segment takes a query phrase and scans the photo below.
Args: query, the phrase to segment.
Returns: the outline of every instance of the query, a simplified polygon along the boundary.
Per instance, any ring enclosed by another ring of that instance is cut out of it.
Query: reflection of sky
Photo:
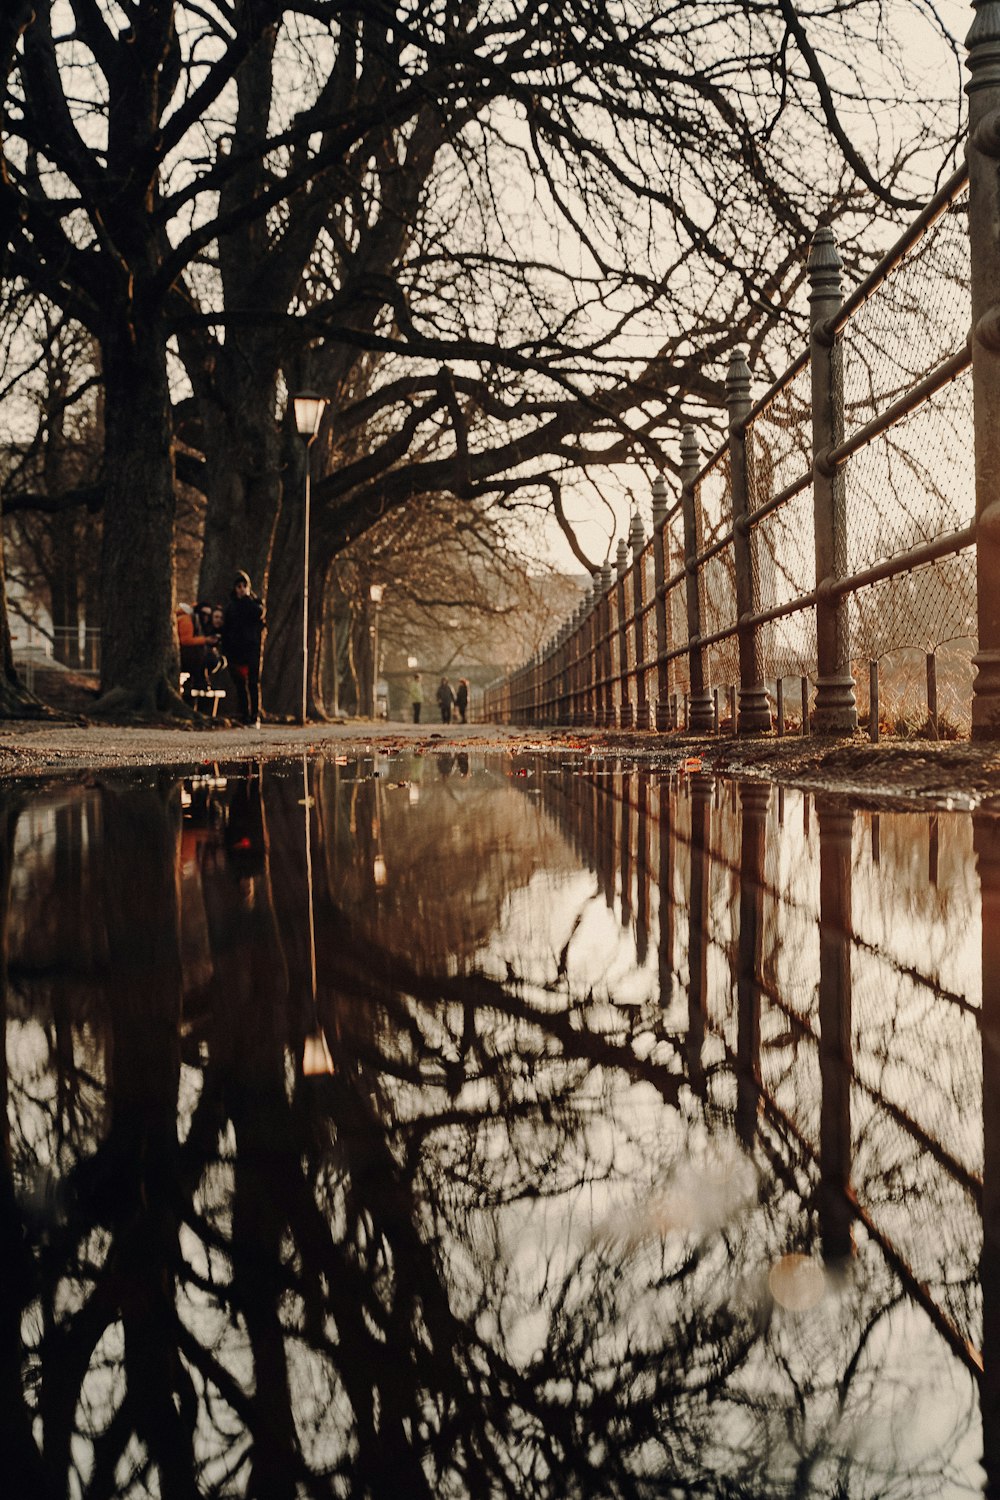
[[[610,1381],[636,1357],[675,1349],[680,1332],[744,1320],[756,1331],[745,1361],[711,1396],[705,1464],[723,1474],[758,1453],[761,1494],[784,1481],[804,1452],[815,1452],[812,1495],[832,1493],[837,1457],[850,1461],[852,1494],[957,1495],[978,1487],[981,1443],[973,1382],[922,1307],[907,1299],[877,1237],[884,1235],[952,1327],[979,1346],[979,1214],[950,1163],[972,1176],[982,1172],[978,883],[967,815],[939,815],[931,860],[931,826],[922,815],[881,814],[875,867],[870,814],[856,814],[849,861],[853,891],[850,1184],[873,1230],[855,1223],[855,1254],[844,1280],[825,1279],[818,1304],[795,1311],[771,1303],[769,1273],[792,1254],[820,1267],[816,1198],[823,1087],[817,1002],[822,821],[814,801],[794,791],[770,800],[760,894],[761,1080],[771,1099],[757,1114],[752,1152],[737,1144],[742,821],[735,788],[674,789],[664,777],[647,789],[647,805],[665,816],[640,823],[636,773],[513,781],[477,765],[468,781],[430,777],[416,806],[403,786],[377,789],[378,836],[385,841],[389,885],[373,909],[372,824],[364,769],[342,789],[357,817],[339,820],[317,786],[315,870],[327,869],[352,913],[401,950],[420,952],[422,973],[461,972],[443,946],[469,902],[476,940],[461,956],[461,969],[512,981],[508,999],[475,1004],[477,1064],[447,1098],[437,1062],[462,1056],[463,1004],[407,997],[410,1030],[372,1023],[386,1065],[378,1081],[388,1139],[402,1152],[417,1121],[428,1129],[410,1158],[425,1230],[447,1272],[449,1304],[522,1374],[544,1370],[547,1399],[570,1410],[583,1365]],[[246,1388],[254,1376],[246,1329],[211,1292],[225,1283],[237,1141],[227,1126],[194,1200],[217,1244],[185,1227],[181,1250],[196,1279],[181,1293],[180,1318]],[[6,1027],[18,1160],[41,1164],[34,1191],[43,1195],[61,1165],[50,1112],[57,1085],[44,1012]],[[289,1334],[289,1362],[304,1450],[316,1462],[332,1463],[350,1447],[350,1412],[337,1394],[337,1424],[321,1417],[337,1372],[308,1341]],[[51,889],[56,830],[44,802],[17,829],[11,958],[37,938],[32,912]],[[698,818],[704,818],[705,962],[703,1084],[691,1078],[689,993]],[[186,1139],[206,1081],[201,1065],[180,1068],[178,1138]],[[96,1138],[103,1127],[100,1054],[83,1031],[75,1043],[92,1076],[87,1097]],[[87,1394],[95,1411],[117,1398],[111,1333]],[[324,1214],[342,1233],[346,1185],[333,1158],[322,1182]],[[179,844],[178,895],[206,920],[204,896]],[[434,886],[415,909],[420,849],[438,850]],[[228,1461],[211,1426],[198,1436],[212,1474]],[[836,1389],[869,1322],[851,1386],[841,1405]],[[637,956],[639,912],[646,912],[647,952]],[[30,1017],[31,985],[13,997]],[[350,832],[334,851],[319,835]],[[286,1055],[287,1090],[295,1088],[292,1054]]]

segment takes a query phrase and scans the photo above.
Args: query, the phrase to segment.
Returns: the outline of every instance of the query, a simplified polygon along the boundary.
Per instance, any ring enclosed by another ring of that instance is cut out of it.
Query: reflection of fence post
[[[737,963],[737,1089],[736,1128],[739,1139],[750,1152],[754,1149],[760,1098],[760,975],[762,959],[765,843],[770,787],[757,783],[741,783],[739,790],[742,813],[740,884],[740,920]]]
[[[701,644],[701,627],[697,564],[698,532],[696,513],[697,499],[695,485],[700,468],[700,453],[693,426],[687,425],[683,428],[681,446],[682,506],[685,558],[690,690],[686,728],[697,733],[711,733],[713,718],[711,693],[706,690],[704,668],[704,649]]]
[[[832,229],[822,226],[814,236],[808,266],[810,284],[813,487],[817,599],[816,610],[818,672],[813,724],[819,734],[852,733],[857,727],[856,695],[851,671],[847,600],[833,593],[833,584],[847,572],[845,475],[842,468],[830,465],[828,455],[843,437],[843,386],[842,353],[829,327],[842,302],[841,264]]]
[[[668,780],[661,780],[657,789],[658,802],[657,835],[659,847],[657,878],[658,894],[657,898],[658,912],[657,949],[660,1002],[665,1009],[670,1005],[673,992],[674,919],[675,914],[673,898],[673,837],[674,787]]]
[[[637,510],[631,517],[629,539],[632,552],[632,601],[634,617],[633,635],[635,655],[636,683],[636,709],[635,722],[638,729],[650,728],[650,714],[645,674],[646,656],[644,644],[645,632],[643,614],[645,600],[643,551],[646,546],[642,523]]]
[[[630,788],[633,774],[632,768],[626,768],[619,782],[621,788],[620,811],[621,840],[619,853],[620,859],[621,927],[627,931],[631,925],[633,873]]]
[[[623,537],[618,541],[616,556],[618,620],[619,668],[619,726],[623,728],[631,728],[633,723],[632,706],[628,681],[628,638],[625,601],[625,581],[628,568],[628,550],[627,543]]]
[[[647,958],[650,914],[650,886],[649,847],[650,833],[649,800],[650,787],[648,773],[640,767],[637,774],[637,905],[636,936],[636,957],[638,965],[643,966]]]
[[[747,623],[758,606],[753,577],[749,514],[749,484],[746,419],[751,407],[751,373],[741,350],[731,357],[726,380],[727,402],[730,420],[729,435],[736,607],[738,627],[740,685],[739,690],[738,732],[744,734],[770,731],[771,717],[764,682],[764,668],[760,626]]]
[[[980,1026],[982,1051],[984,1148],[982,1202],[983,1233],[980,1274],[983,1302],[983,1379],[979,1388],[983,1433],[983,1465],[987,1478],[986,1494],[996,1493],[1000,1478],[1000,827],[994,813],[973,814],[975,848],[981,889],[982,1007]]]
[[[667,510],[667,488],[662,475],[658,475],[654,481],[652,491],[653,552],[654,560],[654,601],[656,668],[656,693],[655,728],[662,731],[670,728],[669,693],[669,669],[664,657],[667,650],[667,604],[665,591],[666,571],[666,541],[665,530]]]
[[[969,172],[969,227],[971,258],[972,361],[974,400],[978,598],[978,651],[974,659],[977,670],[972,706],[973,738],[1000,739],[1000,298],[997,291],[1000,286],[1000,171],[1000,13],[996,4],[973,0],[976,15],[967,39],[970,138],[967,153]]]
[[[851,1255],[853,1249],[851,1175],[852,988],[851,977],[852,921],[852,852],[853,812],[820,806],[818,810],[820,845],[820,910],[819,1055],[821,1086],[819,1215],[823,1254],[828,1259],[841,1260]]]
[[[710,915],[710,824],[713,781],[711,776],[696,774],[691,777],[691,823],[688,955],[688,1031],[686,1048],[689,1082],[696,1095],[703,1096],[705,1086],[702,1053],[708,1016],[708,935]]]

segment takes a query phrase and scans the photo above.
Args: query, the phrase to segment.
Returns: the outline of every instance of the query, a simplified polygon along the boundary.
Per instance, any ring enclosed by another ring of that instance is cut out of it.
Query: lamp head
[[[309,444],[317,436],[325,407],[329,399],[309,390],[296,394],[293,399],[295,423],[297,432]]]

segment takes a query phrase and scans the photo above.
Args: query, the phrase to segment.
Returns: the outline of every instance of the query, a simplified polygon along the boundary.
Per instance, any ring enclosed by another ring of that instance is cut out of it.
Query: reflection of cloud
[[[608,1215],[595,1225],[593,1235],[594,1242],[624,1242],[630,1249],[650,1239],[662,1239],[672,1234],[708,1235],[723,1229],[755,1202],[757,1195],[757,1177],[752,1163],[738,1152],[722,1150],[703,1161],[686,1160],[675,1168],[661,1187],[653,1189],[645,1199]]]

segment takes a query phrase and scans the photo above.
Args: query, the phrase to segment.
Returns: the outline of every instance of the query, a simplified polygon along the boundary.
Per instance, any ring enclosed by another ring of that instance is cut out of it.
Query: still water
[[[943,1497],[984,1494],[1000,1482],[1000,818],[986,813],[873,813],[800,793],[588,757],[372,756],[0,788],[6,1108],[0,1291],[0,1491],[13,1496],[314,1497]]]

